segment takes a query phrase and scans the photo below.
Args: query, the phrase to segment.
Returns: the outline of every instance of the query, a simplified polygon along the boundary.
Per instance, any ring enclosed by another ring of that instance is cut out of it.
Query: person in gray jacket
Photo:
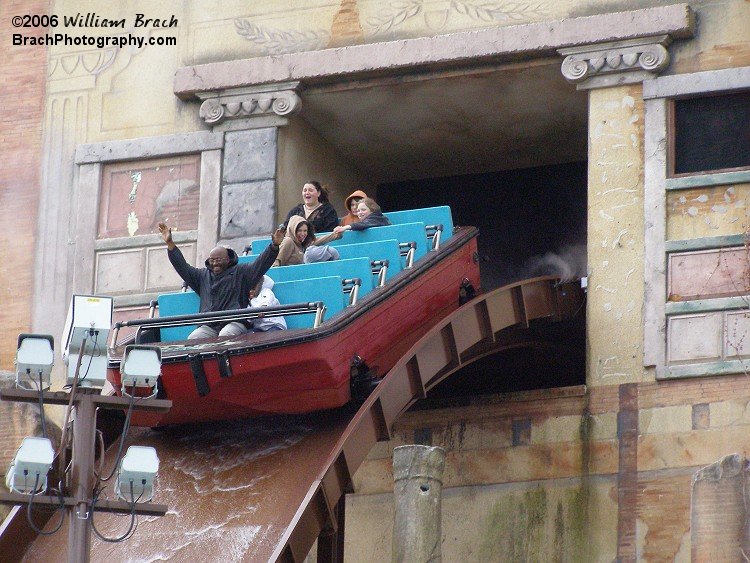
[[[237,254],[230,248],[218,246],[211,250],[203,268],[196,268],[188,264],[178,247],[174,244],[170,228],[164,223],[159,223],[159,229],[162,237],[167,246],[169,259],[176,272],[200,297],[200,313],[247,308],[249,290],[255,286],[275,260],[279,251],[279,246],[284,236],[284,230],[279,229],[272,235],[272,242],[266,249],[252,264],[238,264]],[[216,322],[200,326],[189,335],[188,339],[209,338],[219,336],[233,336],[247,332],[248,328],[243,322]]]

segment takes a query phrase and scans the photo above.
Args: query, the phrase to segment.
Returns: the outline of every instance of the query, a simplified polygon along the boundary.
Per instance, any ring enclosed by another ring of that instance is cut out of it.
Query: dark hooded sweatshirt
[[[275,260],[279,250],[278,246],[271,244],[266,249],[254,262],[238,264],[238,257],[232,249],[227,249],[229,256],[229,267],[218,275],[210,271],[208,261],[205,262],[206,268],[195,268],[187,263],[179,248],[168,250],[168,257],[175,270],[180,276],[200,297],[200,312],[211,312],[246,308],[248,304],[248,294],[250,289],[256,286],[259,281]]]

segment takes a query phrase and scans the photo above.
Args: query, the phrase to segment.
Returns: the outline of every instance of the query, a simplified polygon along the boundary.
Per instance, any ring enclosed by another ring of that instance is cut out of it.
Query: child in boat
[[[356,213],[360,221],[351,224],[339,226],[334,229],[333,233],[342,233],[348,230],[358,231],[365,230],[372,227],[379,226],[384,226],[391,225],[390,221],[383,213],[379,206],[372,198],[366,197],[358,203]]]
[[[320,237],[316,237],[313,225],[301,217],[295,215],[290,218],[287,227],[286,235],[280,245],[278,256],[274,262],[273,266],[281,266],[303,264],[305,251],[309,246],[322,246],[333,240],[341,238],[341,234],[333,233]]]
[[[249,308],[254,308],[280,305],[279,301],[276,297],[272,290],[275,282],[265,274],[255,287],[250,290],[248,294],[249,302]],[[259,318],[249,321],[252,325],[249,329],[250,332],[267,332],[287,329],[286,321],[283,316],[275,316]]]
[[[357,222],[360,220],[356,213],[358,205],[367,195],[364,191],[356,190],[345,199],[345,206],[347,210],[347,215],[342,218],[340,224],[343,226]]]

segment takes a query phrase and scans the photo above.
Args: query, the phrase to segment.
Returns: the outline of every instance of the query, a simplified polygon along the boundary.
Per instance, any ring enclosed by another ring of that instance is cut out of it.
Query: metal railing
[[[389,267],[389,260],[386,259],[382,260],[375,260],[371,261],[372,273],[373,275],[377,275],[377,286],[382,287],[385,285],[388,267]]]
[[[229,322],[281,316],[309,314],[314,313],[315,317],[313,328],[317,328],[322,323],[326,307],[323,301],[253,308],[236,309],[216,312],[197,313],[164,317],[128,320],[115,323],[111,343],[112,347],[117,346],[117,339],[120,328],[137,327],[136,338],[143,328],[163,328],[185,326],[196,324],[206,324],[212,322]]]
[[[431,250],[436,251],[440,249],[441,236],[444,229],[443,224],[437,224],[433,225],[425,225],[426,233],[428,238],[432,240],[432,245]]]
[[[399,247],[400,255],[401,256],[406,258],[406,264],[405,268],[409,269],[413,267],[414,259],[416,248],[417,243],[413,241],[411,242],[405,242],[399,243]]]
[[[342,284],[344,293],[349,295],[348,308],[357,305],[359,291],[362,282],[360,278],[347,278],[342,280]]]

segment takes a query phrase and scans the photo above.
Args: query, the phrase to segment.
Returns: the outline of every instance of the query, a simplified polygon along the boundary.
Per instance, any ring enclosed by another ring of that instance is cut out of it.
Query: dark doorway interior
[[[586,209],[587,162],[565,164],[491,173],[406,181],[379,185],[377,192],[378,201],[385,211],[444,205],[451,206],[454,223],[458,225],[472,225],[480,228],[479,251],[482,258],[481,269],[483,289],[487,290],[518,280],[543,274],[559,274],[570,279],[585,275]]]
[[[489,290],[518,280],[545,274],[556,274],[568,279],[586,276],[587,162],[576,162],[567,164],[482,174],[397,182],[379,186],[376,197],[385,211],[443,205],[451,206],[455,225],[474,225],[481,231],[478,241],[483,289]],[[466,367],[432,390],[428,398],[418,403],[414,408],[426,408],[467,403],[474,396],[507,392],[585,384],[585,306],[575,318],[567,323],[544,325],[533,328],[536,345],[507,350]]]

